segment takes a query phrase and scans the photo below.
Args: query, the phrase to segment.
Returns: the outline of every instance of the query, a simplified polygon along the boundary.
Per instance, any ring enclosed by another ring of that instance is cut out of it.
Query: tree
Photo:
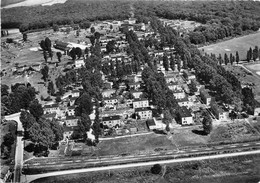
[[[172,70],[173,71],[175,70],[175,66],[176,62],[175,64],[175,58],[174,60],[173,54],[171,54],[170,59],[170,67]]]
[[[62,101],[60,96],[57,96],[55,99],[56,102],[58,103]]]
[[[50,52],[51,52],[51,48],[52,44],[50,39],[47,37],[45,39],[45,46],[47,51]]]
[[[5,95],[7,95],[8,97],[9,93],[9,86],[5,85],[6,84],[1,84],[1,97]]]
[[[154,174],[159,174],[161,172],[162,168],[160,164],[155,164],[151,169],[151,173]]]
[[[77,56],[79,60],[82,55],[82,51],[81,48],[77,47],[75,49],[75,53]]]
[[[32,101],[31,102],[29,106],[29,110],[30,112],[35,118],[37,121],[43,114],[43,109],[41,104],[38,103],[40,102],[36,99]]]
[[[259,55],[258,51],[259,53],[258,46],[255,46],[255,47],[252,54],[253,60],[256,61],[256,60],[259,56]]]
[[[192,80],[190,84],[187,86],[189,86],[190,94],[193,95],[194,95],[195,91],[196,93],[198,89],[197,90],[196,84],[194,80]]]
[[[47,52],[45,51],[44,50],[43,54],[45,62],[47,62],[48,58]]]
[[[226,53],[224,55],[224,60],[226,66],[229,62],[229,59]]]
[[[233,56],[231,52],[230,54],[230,62],[232,66],[233,64]]]
[[[207,114],[206,115],[205,113],[204,118],[202,122],[204,131],[207,136],[212,130],[212,121],[211,117]]]
[[[84,51],[84,55],[85,53],[88,57],[89,51],[89,49],[86,47]]]
[[[22,112],[21,110],[20,120],[25,131],[26,131],[35,123],[37,123],[36,120],[32,114],[24,110]]]
[[[164,110],[163,114],[164,114],[163,122],[164,124],[169,125],[172,121],[172,117],[170,112],[168,111],[170,110]]]
[[[48,50],[47,49],[45,45],[45,41],[43,40],[41,40],[41,42],[39,44],[42,50],[44,51]]]
[[[84,92],[76,101],[77,106],[78,105],[75,110],[76,117],[77,116],[82,116],[82,114],[85,114],[90,115],[92,113],[93,109],[93,104],[92,104],[90,95],[88,93]]]
[[[239,55],[237,50],[236,53],[236,58],[235,58],[237,65],[239,62]]]
[[[54,32],[57,32],[59,29],[58,25],[56,24],[54,24],[53,27]]]
[[[115,40],[111,40],[113,41],[109,41],[106,46],[107,53],[109,53],[114,52],[114,51],[116,48],[115,44],[116,44]]]
[[[76,59],[76,55],[77,57],[76,53],[76,49],[73,47],[69,53],[69,55],[72,59],[73,60],[75,61]]]
[[[8,147],[9,147],[14,143],[15,139],[13,135],[11,134],[13,133],[8,132],[10,133],[5,134],[3,138],[3,144]]]
[[[93,27],[91,27],[90,30],[92,34],[95,32],[95,28]]]
[[[169,69],[169,63],[168,58],[166,54],[164,54],[163,59],[163,65],[166,71],[170,70]]]
[[[49,75],[49,68],[46,64],[41,70],[41,72],[42,76],[43,74],[42,79],[46,82],[49,76],[48,73]]]
[[[177,55],[177,68],[180,73],[181,67],[181,61],[179,55]]]
[[[55,91],[53,82],[51,80],[48,84],[48,92],[47,90],[48,94],[53,95],[54,95]]]
[[[61,62],[62,53],[61,52],[57,52],[56,54],[59,62]]]
[[[26,33],[23,33],[23,41],[26,42],[28,37]]]
[[[252,51],[252,49],[251,46],[247,53],[247,60],[249,63],[251,59],[253,54]]]
[[[51,51],[49,51],[49,56],[51,59],[52,61],[53,56],[53,52]]]

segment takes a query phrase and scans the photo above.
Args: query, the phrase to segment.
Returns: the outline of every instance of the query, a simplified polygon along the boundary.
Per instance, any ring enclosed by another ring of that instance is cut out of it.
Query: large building
[[[115,116],[111,116],[103,117],[102,120],[103,125],[105,125],[109,127],[110,128],[117,126],[115,125],[120,125],[121,123],[121,117],[118,115],[113,115]]]
[[[181,125],[188,125],[193,124],[193,118],[189,110],[185,107],[181,107],[181,110],[179,112],[179,118]]]
[[[133,108],[138,108],[149,107],[149,103],[148,99],[144,98],[140,98],[142,99],[134,99],[133,104]]]
[[[150,119],[152,118],[152,110],[148,107],[144,107],[140,108],[136,108],[135,110],[135,113],[139,115],[141,120]]]

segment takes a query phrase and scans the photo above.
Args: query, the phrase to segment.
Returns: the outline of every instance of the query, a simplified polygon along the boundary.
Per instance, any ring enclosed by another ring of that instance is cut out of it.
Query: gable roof
[[[149,107],[144,107],[140,108],[136,108],[135,111],[136,112],[147,111],[151,111],[151,108]]]
[[[107,121],[116,120],[120,120],[121,117],[119,115],[115,115],[113,116],[104,117],[103,116],[102,121]]]
[[[183,117],[192,117],[192,116],[189,110],[185,107],[181,107],[181,110],[179,112],[180,116]]]

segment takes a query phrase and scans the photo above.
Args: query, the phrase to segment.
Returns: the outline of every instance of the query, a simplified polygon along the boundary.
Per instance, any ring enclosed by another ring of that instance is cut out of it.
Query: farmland
[[[260,32],[258,31],[257,33],[248,35],[242,37],[234,38],[233,39],[206,46],[200,48],[200,50],[204,49],[204,52],[209,54],[213,53],[217,55],[221,54],[223,59],[224,54],[227,53],[228,55],[231,53],[234,55],[236,51],[238,51],[240,56],[241,61],[246,59],[246,54],[247,50],[251,47],[253,48],[260,45]]]
[[[202,183],[209,182],[215,183],[220,182],[255,182],[259,180],[259,175],[260,169],[259,168],[260,159],[259,154],[255,156],[247,156],[228,158],[221,159],[215,160],[207,160],[194,162],[178,163],[169,164],[165,166],[163,166],[162,171],[159,175],[155,175],[150,172],[150,167],[146,167],[130,168],[126,169],[105,171],[86,173],[68,175],[45,178],[39,179],[32,182],[36,183],[47,182],[53,183],[52,182],[60,183],[59,182],[67,183],[65,182],[81,182],[118,183],[125,182],[129,183],[136,182],[179,182],[177,183],[192,182]],[[163,176],[162,172],[166,172]]]

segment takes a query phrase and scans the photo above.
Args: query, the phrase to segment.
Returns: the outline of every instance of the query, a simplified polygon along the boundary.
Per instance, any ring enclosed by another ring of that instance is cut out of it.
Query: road
[[[24,147],[23,136],[20,134],[23,134],[24,130],[22,124],[20,120],[20,113],[21,112],[6,116],[5,115],[5,120],[13,120],[17,122],[17,140],[16,144],[15,159],[14,179],[14,182],[20,182],[21,170],[22,170],[23,162],[23,151]]]
[[[22,179],[22,183],[27,183],[40,178],[47,177],[62,175],[72,174],[77,173],[81,173],[97,171],[109,170],[127,168],[143,166],[151,166],[155,164],[165,164],[181,162],[190,161],[196,161],[209,159],[224,158],[238,156],[250,155],[255,154],[260,154],[260,150],[255,150],[253,151],[243,152],[239,152],[227,154],[222,154],[206,156],[199,157],[185,158],[179,159],[163,160],[146,162],[138,163],[132,163],[120,165],[116,165],[101,167],[88,168],[71,170],[60,171],[33,175],[28,175]]]

